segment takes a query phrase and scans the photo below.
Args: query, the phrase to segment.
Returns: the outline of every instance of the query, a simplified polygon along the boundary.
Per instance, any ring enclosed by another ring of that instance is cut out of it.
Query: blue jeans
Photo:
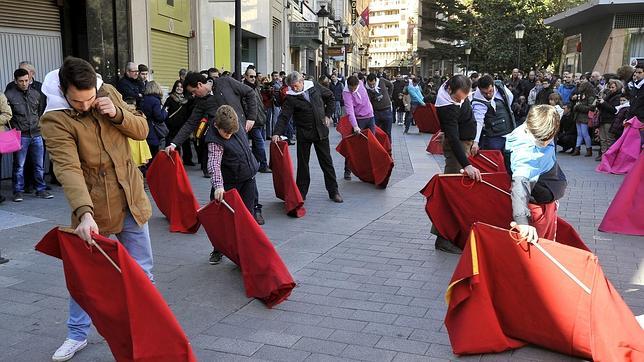
[[[147,223],[142,226],[138,226],[128,209],[124,222],[122,231],[117,236],[118,240],[122,243],[130,255],[141,267],[150,280],[154,282],[152,273],[153,263],[153,258],[148,227]],[[77,303],[73,298],[70,298],[69,307],[69,317],[67,322],[68,330],[68,338],[78,341],[82,341],[86,339],[90,328],[91,320],[89,316]]]
[[[341,102],[336,100],[335,103],[335,107],[334,111],[333,120],[334,124],[337,124],[342,115],[342,107]]]
[[[260,128],[254,128],[249,132],[249,136],[252,141],[252,151],[255,157],[260,165],[260,169],[268,168],[267,159],[264,142],[265,142],[265,137],[264,127]]]
[[[13,154],[14,158],[13,167],[13,189],[14,193],[19,192],[24,192],[24,184],[25,180],[24,173],[24,167],[27,156],[29,156],[33,165],[34,179],[36,191],[44,191],[46,187],[44,180],[44,170],[43,166],[44,158],[44,144],[41,136],[29,137],[31,136],[21,136],[21,149]]]
[[[503,151],[505,148],[505,137],[501,136],[489,137],[482,135],[480,145],[480,149],[485,150],[499,150]]]
[[[392,125],[393,121],[393,114],[391,109],[385,109],[387,110],[375,111],[374,112],[376,126],[377,125],[389,136],[390,142],[392,141],[391,134]]]
[[[584,142],[586,146],[586,148],[590,148],[592,147],[591,138],[589,134],[588,124],[584,123],[578,123],[576,124],[577,134],[576,147],[580,147]]]

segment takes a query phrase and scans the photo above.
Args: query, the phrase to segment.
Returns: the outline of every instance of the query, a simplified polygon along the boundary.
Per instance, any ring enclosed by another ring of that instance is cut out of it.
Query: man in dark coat
[[[131,61],[126,64],[125,74],[118,82],[116,87],[125,102],[132,105],[136,105],[137,109],[143,97],[144,89],[144,83],[138,78],[139,74],[139,69],[137,65]]]
[[[231,105],[237,113],[240,126],[245,128],[247,132],[253,128],[257,115],[257,99],[253,89],[231,77],[220,77],[210,81],[205,75],[195,72],[191,72],[186,75],[184,88],[195,97],[194,106],[190,116],[166,149],[166,153],[173,150],[187,140],[193,132],[199,128],[201,119],[206,118],[211,127],[217,110],[221,105]],[[205,177],[210,178],[205,160],[201,165]],[[206,130],[201,136],[205,134]]]
[[[272,142],[278,142],[291,116],[296,127],[297,137],[297,172],[296,183],[303,198],[307,195],[310,182],[309,163],[311,146],[314,146],[320,166],[324,174],[325,184],[330,199],[338,203],[344,202],[338,191],[338,186],[330,152],[329,137],[329,126],[335,107],[333,94],[329,89],[305,80],[299,72],[293,72],[285,79],[289,88],[273,133]]]

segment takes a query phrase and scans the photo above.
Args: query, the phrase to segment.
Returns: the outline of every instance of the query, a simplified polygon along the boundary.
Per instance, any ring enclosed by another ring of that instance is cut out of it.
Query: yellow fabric
[[[130,144],[132,158],[136,166],[139,167],[148,163],[148,162],[152,157],[151,152],[147,143],[146,140],[139,141],[128,138],[129,146]]]
[[[473,230],[470,233],[470,238],[469,243],[471,251],[473,271],[471,276],[478,275],[479,273],[478,259],[476,243],[476,238]],[[456,285],[467,278],[462,278],[451,283],[450,284],[446,291],[445,299],[447,304],[449,305],[453,288]]]

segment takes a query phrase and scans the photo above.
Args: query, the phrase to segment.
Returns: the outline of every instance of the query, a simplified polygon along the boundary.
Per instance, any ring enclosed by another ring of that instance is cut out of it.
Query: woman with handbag
[[[576,93],[571,97],[571,101],[574,102],[573,111],[573,116],[576,123],[577,135],[576,146],[572,156],[579,156],[582,143],[584,143],[586,147],[586,152],[585,157],[592,157],[592,143],[589,131],[589,121],[593,120],[589,117],[589,113],[595,109],[594,104],[596,96],[595,89],[592,83],[586,81],[579,85]]]
[[[184,88],[181,80],[176,80],[170,93],[163,106],[166,110],[168,114],[167,124],[169,131],[167,138],[169,140],[174,138],[185,123],[190,113],[188,102],[188,100],[184,95]],[[181,152],[184,165],[191,166],[195,165],[192,160],[192,155],[191,140],[187,140],[182,145]]]
[[[161,102],[163,95],[163,91],[156,81],[149,81],[145,88],[144,96],[140,104],[140,108],[147,118],[149,129],[147,140],[153,159],[159,150],[162,143],[168,135],[169,131],[166,123],[168,116],[168,112],[162,107]]]

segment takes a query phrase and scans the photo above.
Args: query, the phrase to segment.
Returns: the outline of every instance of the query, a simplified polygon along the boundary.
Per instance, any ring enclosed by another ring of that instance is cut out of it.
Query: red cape
[[[576,277],[590,290],[590,294],[585,291],[533,245],[527,245],[524,241],[517,245],[518,234],[478,222],[473,227],[446,294],[448,310],[445,320],[454,354],[492,353],[520,347],[530,343],[562,353],[598,361],[644,361],[644,332],[625,303],[604,275],[596,256],[589,252],[541,238],[539,244]]]
[[[636,116],[626,122],[622,135],[602,156],[602,160],[595,170],[598,172],[618,174],[627,174],[636,164],[642,150],[641,131],[644,126]]]
[[[279,255],[262,229],[256,222],[244,204],[237,191],[233,189],[225,193],[224,200],[234,210],[234,214],[222,203],[212,202],[200,209],[198,213],[199,218],[213,246],[240,267],[247,296],[258,298],[270,308],[287,299],[295,285],[294,280]]]
[[[644,153],[641,153],[637,162],[633,168],[625,177],[619,189],[609,207],[599,227],[600,231],[613,233],[644,236]]]
[[[150,192],[159,209],[166,217],[169,221],[170,225],[170,232],[195,233],[198,231],[200,225],[197,217],[197,211],[199,204],[195,197],[188,177],[183,166],[182,160],[178,152],[172,152],[169,156],[164,152],[159,152],[150,165],[146,173],[147,180]]]
[[[349,121],[348,116],[345,115],[340,118],[336,126],[336,130],[341,134],[342,138],[348,137],[353,134],[353,129]],[[388,136],[380,127],[376,126],[375,129],[375,135],[377,140],[390,155],[392,154],[392,150],[391,141]]]
[[[54,228],[36,245],[36,250],[51,256],[62,259],[67,287],[72,297],[90,316],[99,333],[105,338],[115,359],[119,361],[196,361],[189,342],[181,327],[161,295],[141,268],[118,241],[95,235],[95,241],[121,269],[121,274],[115,268],[95,246],[90,247],[76,235]]]
[[[481,173],[507,172],[502,152],[498,150],[480,150],[477,155],[468,157],[469,162],[475,167],[479,169]]]
[[[285,201],[285,210],[289,216],[302,217],[307,213],[304,207],[304,201],[294,179],[293,172],[292,163],[287,142],[281,141],[277,143],[271,141],[270,148],[270,167],[272,171],[273,183],[276,197]]]
[[[427,152],[433,154],[443,154],[443,148],[442,144],[444,136],[444,133],[440,131],[434,134],[433,134],[430,140],[426,149]]]
[[[427,103],[426,106],[421,106],[417,107],[413,115],[414,120],[420,132],[425,133],[430,133],[434,134],[440,131],[440,124],[434,104]]]
[[[432,223],[441,235],[462,249],[465,245],[472,225],[477,222],[482,222],[508,229],[512,219],[512,208],[509,194],[510,186],[510,176],[505,173],[482,174],[483,180],[497,187],[498,190],[484,183],[475,183],[465,176],[457,175],[435,175],[420,192],[427,198],[426,211]],[[556,230],[546,229],[541,217],[544,210],[537,205],[530,205],[533,220],[538,220],[533,224],[539,234],[563,243],[585,250],[589,250],[573,229],[562,218],[556,218]],[[546,208],[549,212],[547,216],[554,217],[554,204],[549,204]]]
[[[368,130],[364,130],[359,134],[353,135],[343,138],[336,149],[341,155],[347,159],[351,171],[364,182],[372,183],[379,187],[386,188],[388,181],[394,166],[394,163],[392,158],[377,140],[373,133]]]

